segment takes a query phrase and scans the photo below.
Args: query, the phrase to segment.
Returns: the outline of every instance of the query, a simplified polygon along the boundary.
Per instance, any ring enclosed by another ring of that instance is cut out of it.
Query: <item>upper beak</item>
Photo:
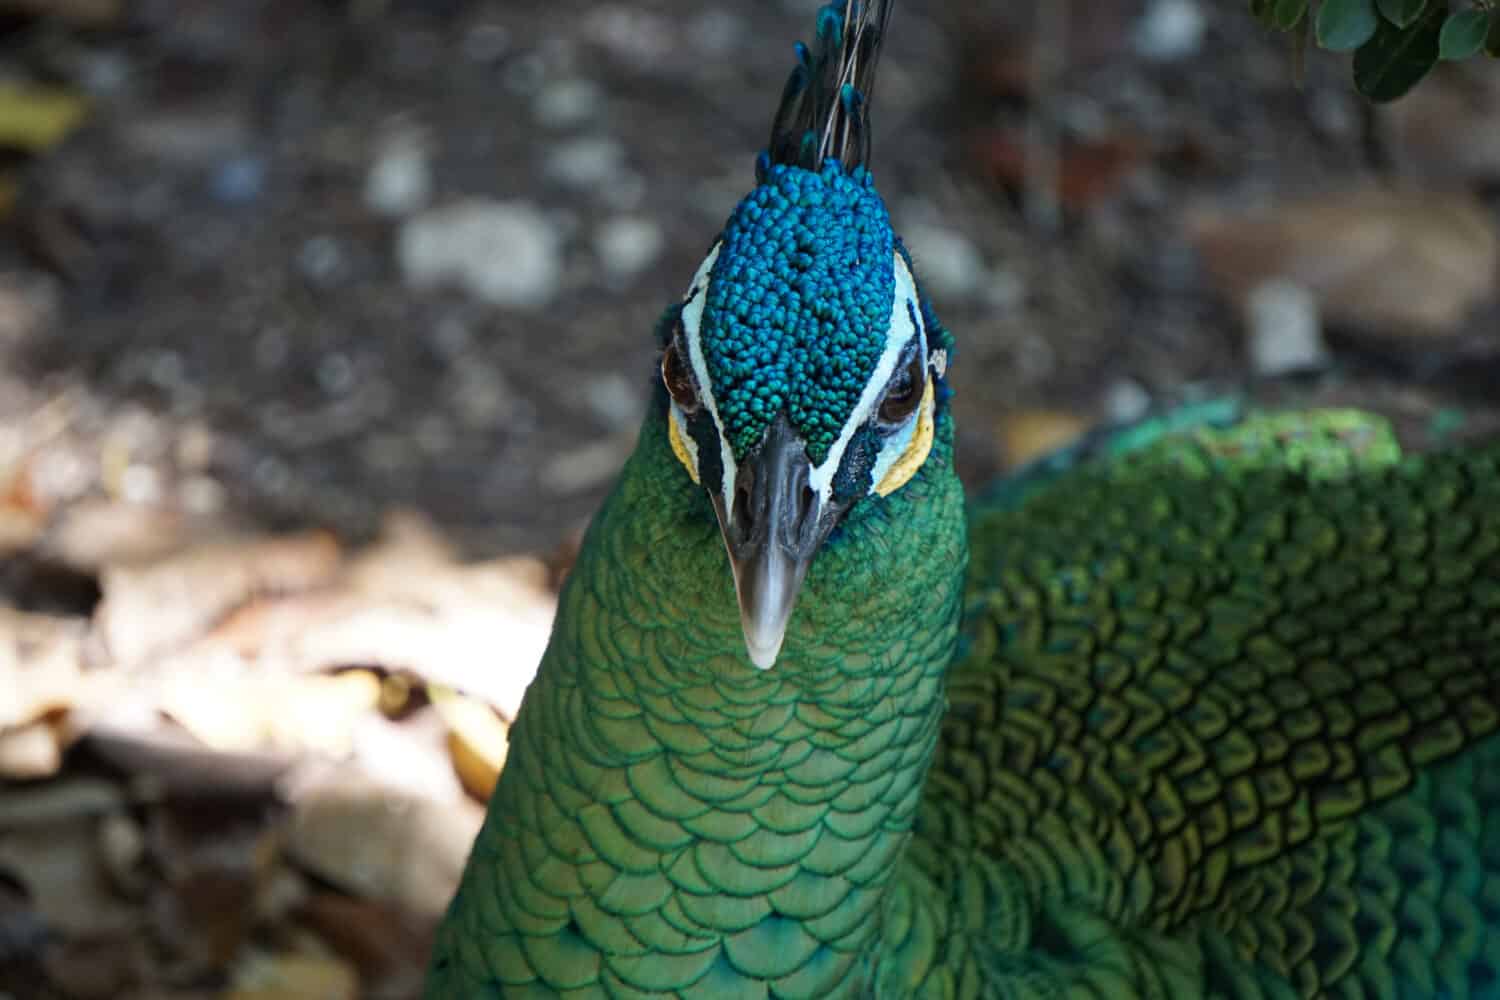
[[[726,510],[724,497],[711,492],[734,575],[744,636],[750,659],[760,669],[769,669],[776,661],[802,584],[816,553],[837,520],[838,511],[825,508],[809,485],[810,462],[805,449],[783,414],[772,425],[760,447],[737,470],[732,509]]]

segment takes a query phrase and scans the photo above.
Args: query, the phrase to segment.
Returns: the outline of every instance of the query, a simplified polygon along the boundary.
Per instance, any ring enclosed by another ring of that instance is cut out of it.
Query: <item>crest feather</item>
[[[769,145],[759,164],[762,175],[771,165],[782,164],[820,172],[825,163],[836,160],[847,172],[870,163],[869,107],[881,47],[894,0],[844,0],[826,5],[819,12],[813,49],[799,42],[796,47],[797,63],[788,80],[773,123]]]

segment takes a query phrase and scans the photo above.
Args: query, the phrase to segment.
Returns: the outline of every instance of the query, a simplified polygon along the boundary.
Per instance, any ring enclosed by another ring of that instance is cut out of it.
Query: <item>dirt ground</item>
[[[0,0],[0,673],[21,678],[15,705],[0,695],[0,996],[288,996],[310,981],[324,995],[412,996],[423,944],[503,754],[504,729],[546,634],[558,567],[629,449],[653,373],[653,322],[685,285],[752,175],[797,38],[808,36],[816,3],[664,0]],[[908,1],[898,4],[875,107],[875,176],[959,351],[955,366],[962,472],[975,484],[1088,426],[1128,418],[1203,385],[1386,410],[1422,446],[1500,429],[1500,138],[1500,65],[1443,70],[1396,110],[1370,109],[1352,92],[1346,60],[1313,53],[1299,85],[1285,43],[1262,35],[1238,2],[1110,0],[1042,5]],[[350,873],[346,845],[407,799],[417,802],[370,850],[436,859],[413,876],[377,859]],[[120,919],[102,926],[38,897],[75,891],[79,857],[102,871],[93,891]],[[302,701],[348,724],[320,744],[273,709]],[[328,768],[353,767],[372,790],[352,805]],[[476,650],[502,650],[510,682],[471,664]],[[41,733],[40,756],[7,756],[18,738]],[[393,779],[394,761],[415,754],[423,765]]]

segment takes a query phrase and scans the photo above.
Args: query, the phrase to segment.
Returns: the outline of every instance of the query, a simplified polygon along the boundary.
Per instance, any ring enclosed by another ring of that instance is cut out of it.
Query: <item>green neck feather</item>
[[[745,653],[728,562],[711,509],[670,452],[660,411],[647,420],[636,452],[593,525],[565,590],[550,647],[513,730],[511,756],[444,932],[458,949],[484,947],[489,982],[473,980],[478,962],[462,961],[434,968],[434,981],[479,994],[501,983],[538,990],[606,986],[615,996],[673,991],[704,997],[763,996],[830,996],[856,992],[874,961],[878,904],[908,837],[944,708],[944,674],[956,642],[966,548],[962,491],[951,468],[952,421],[943,413],[932,457],[906,488],[856,508],[813,565],[777,665],[764,673],[752,667]]]

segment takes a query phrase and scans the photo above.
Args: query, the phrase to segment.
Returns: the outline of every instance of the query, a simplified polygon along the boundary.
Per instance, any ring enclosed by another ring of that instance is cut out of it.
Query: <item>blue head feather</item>
[[[874,372],[887,338],[894,295],[894,238],[886,209],[863,166],[848,172],[835,160],[816,172],[782,164],[770,166],[762,183],[739,204],[722,234],[721,251],[708,288],[701,337],[725,435],[738,458],[754,448],[777,413],[784,411],[805,442],[815,464],[822,461]]]
[[[699,339],[724,436],[738,462],[757,446],[777,414],[785,413],[815,465],[821,464],[854,411],[887,346],[895,294],[895,254],[905,256],[868,168],[870,91],[892,0],[846,0],[826,5],[819,13],[814,49],[798,42],[795,63],[776,115],[769,144],[756,161],[758,186],[738,205],[722,232],[718,257],[708,280]],[[930,350],[950,347],[949,338],[923,301],[920,308]]]

